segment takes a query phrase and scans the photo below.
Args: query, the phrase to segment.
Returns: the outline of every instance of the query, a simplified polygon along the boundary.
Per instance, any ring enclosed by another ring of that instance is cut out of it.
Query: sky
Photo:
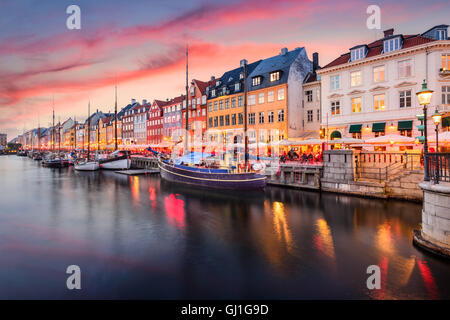
[[[0,132],[8,134],[8,140],[32,128],[50,126],[53,105],[57,121],[71,117],[84,121],[87,115],[87,104],[91,101],[91,111],[98,109],[104,112],[114,111],[114,88],[117,83],[119,109],[133,100],[163,100],[180,95],[185,91],[185,47],[189,44],[189,79],[209,80],[212,76],[219,77],[226,71],[238,67],[240,60],[246,59],[250,62],[279,54],[281,48],[286,47],[290,50],[304,46],[311,60],[313,52],[319,52],[319,63],[322,67],[357,44],[369,43],[382,37],[384,29],[394,28],[397,34],[418,34],[438,24],[450,24],[450,4],[446,1],[428,1],[302,0],[231,0],[223,1],[189,0],[70,0],[0,0]],[[367,28],[366,23],[369,16],[366,12],[368,5],[378,5],[381,10],[381,26],[379,30]],[[65,12],[70,5],[78,5],[81,11],[81,29],[67,29],[66,22],[70,15]]]

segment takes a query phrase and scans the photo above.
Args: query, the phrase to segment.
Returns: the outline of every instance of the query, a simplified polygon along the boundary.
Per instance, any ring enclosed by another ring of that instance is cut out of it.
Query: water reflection
[[[450,298],[450,284],[449,264],[417,250],[411,243],[411,231],[420,224],[420,206],[408,202],[383,201],[270,187],[261,192],[240,193],[189,188],[161,181],[158,177],[130,177],[106,171],[94,172],[76,172],[70,169],[56,170],[41,168],[32,160],[4,156],[0,161],[2,180],[0,187],[0,200],[3,205],[0,210],[0,255],[9,258],[0,260],[0,283],[9,283],[8,288],[0,287],[0,298],[69,298],[71,293],[61,292],[65,266],[76,263],[85,271],[87,283],[79,298],[251,298],[371,298],[375,299],[398,298]],[[382,269],[382,290],[370,291],[366,288],[366,268],[374,263]]]

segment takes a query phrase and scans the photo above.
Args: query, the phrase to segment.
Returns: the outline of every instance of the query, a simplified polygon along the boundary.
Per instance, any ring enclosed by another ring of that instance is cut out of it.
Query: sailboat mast
[[[88,142],[87,159],[87,161],[89,161],[90,155],[90,102],[89,100],[88,109],[88,137],[87,135]]]
[[[188,148],[189,130],[189,126],[188,105],[188,44],[186,47],[186,101],[185,99],[186,103],[185,124],[186,122],[185,129],[186,133],[185,144],[185,151],[186,155],[188,152]]]
[[[58,151],[60,154],[61,150],[61,132],[60,117],[58,119]]]
[[[74,152],[76,150],[77,140],[77,127],[76,116],[74,116],[74,150],[73,148]]]
[[[52,127],[53,137],[52,150],[54,154],[55,151],[56,140],[55,131],[55,120],[54,105],[53,106],[53,120]]]
[[[245,168],[247,168],[248,164],[248,137],[247,133],[248,129],[248,125],[247,114],[248,116],[247,109],[247,63],[248,62],[244,61],[244,67],[243,65],[244,71],[243,70],[244,76],[244,146],[245,146],[244,150]]]
[[[115,125],[115,152],[118,148],[118,144],[117,129],[117,120],[118,122],[117,115],[117,85],[116,83],[115,90],[115,122],[114,127]]]
[[[40,125],[40,120],[38,115],[38,149],[40,153],[41,151],[41,147],[40,140],[41,136]]]

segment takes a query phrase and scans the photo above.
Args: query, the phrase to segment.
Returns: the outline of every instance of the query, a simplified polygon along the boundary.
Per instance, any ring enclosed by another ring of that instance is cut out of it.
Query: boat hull
[[[108,161],[101,162],[100,165],[101,169],[110,170],[126,170],[130,169],[131,165],[131,159],[127,158],[123,158],[125,159],[121,159]]]
[[[161,177],[168,181],[203,187],[207,188],[222,189],[241,190],[260,189],[266,187],[266,177],[260,174],[254,173],[228,173],[208,172],[192,171],[188,168],[183,166],[174,166],[161,161],[158,161]]]
[[[76,164],[74,167],[75,170],[80,171],[95,171],[99,169],[100,167],[98,162],[84,162],[86,163]]]

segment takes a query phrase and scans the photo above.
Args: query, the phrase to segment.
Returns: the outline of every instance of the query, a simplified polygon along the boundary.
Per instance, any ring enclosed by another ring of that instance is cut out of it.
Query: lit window
[[[274,91],[269,91],[268,93],[268,97],[267,101],[269,102],[273,102],[274,100]]]
[[[259,104],[263,104],[264,102],[264,93],[259,93],[258,98],[258,102]]]
[[[381,95],[375,95],[374,98],[374,110],[378,111],[386,109],[385,108],[385,95],[383,94],[379,94]]]
[[[356,72],[351,72],[351,86],[353,87],[361,85],[361,72],[359,71],[354,71]]]
[[[450,70],[450,54],[443,54],[441,57],[441,67],[443,71]]]
[[[384,66],[378,66],[380,67],[375,67],[373,70],[373,80],[376,84],[376,82],[381,82],[385,80],[385,75]]]
[[[278,81],[280,78],[280,73],[281,72],[278,71],[270,73],[270,80],[271,82]]]
[[[331,115],[336,115],[340,114],[340,101],[335,101],[331,102]]]
[[[279,89],[278,92],[278,99],[279,101],[284,100],[285,96],[285,92],[284,89]]]
[[[361,98],[359,97],[357,98],[352,98],[352,112],[355,113],[361,112]]]
[[[261,77],[257,76],[259,77],[256,77],[252,78],[252,86],[257,86],[261,84]]]

